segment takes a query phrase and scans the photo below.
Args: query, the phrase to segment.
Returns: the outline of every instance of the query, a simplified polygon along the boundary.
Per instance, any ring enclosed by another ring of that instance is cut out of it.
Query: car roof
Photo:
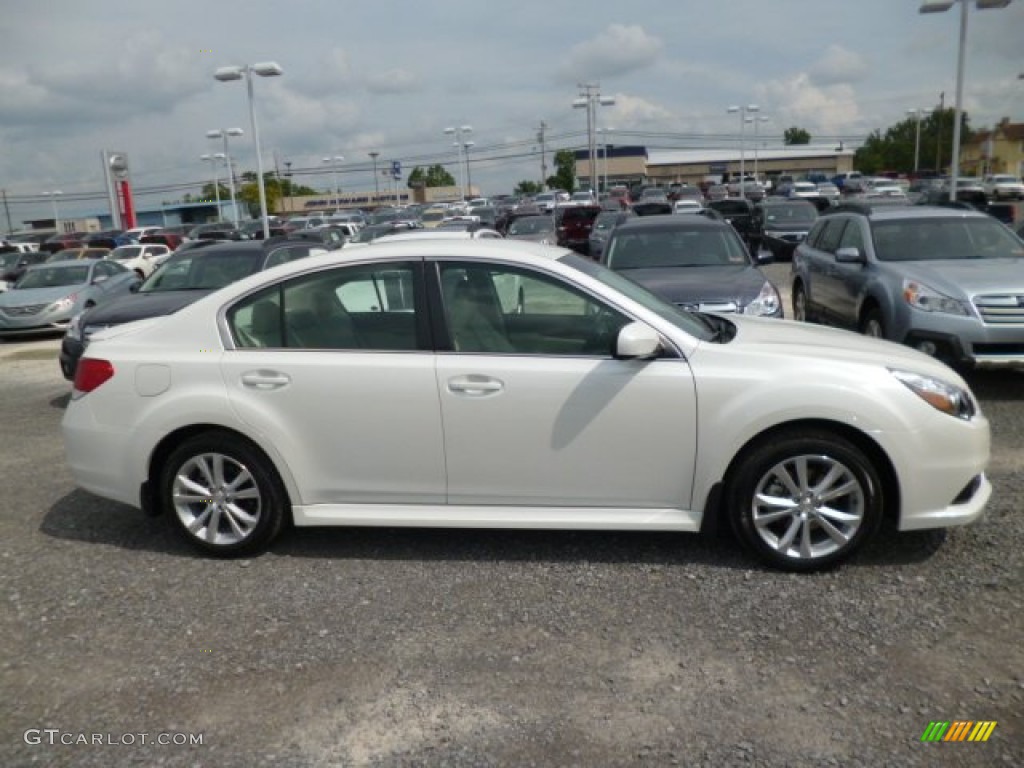
[[[642,230],[656,231],[661,230],[709,230],[731,228],[730,224],[719,219],[712,219],[702,216],[678,216],[664,215],[662,216],[638,217],[631,217],[616,228],[615,232]]]
[[[47,262],[28,266],[28,270],[39,270],[62,267],[79,267],[84,266],[89,267],[99,262],[99,260],[77,259],[71,260],[63,260],[55,262]]]
[[[986,214],[975,210],[938,206],[906,204],[902,202],[896,205],[880,203],[876,207],[867,201],[858,201],[851,203],[846,203],[827,209],[824,213],[826,218],[831,215],[842,213],[852,213],[866,216],[875,221],[908,220],[964,218],[991,218]]]

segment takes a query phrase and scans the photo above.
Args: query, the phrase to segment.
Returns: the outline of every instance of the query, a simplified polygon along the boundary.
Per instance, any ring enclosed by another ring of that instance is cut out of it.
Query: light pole
[[[604,173],[603,186],[606,194],[609,188],[609,159],[608,155],[609,149],[609,136],[614,129],[610,126],[606,126],[603,128],[599,128],[598,132],[602,134],[602,138],[604,165]]]
[[[59,232],[59,217],[57,199],[58,196],[62,195],[62,191],[58,190],[45,192],[42,195],[50,197],[53,209],[54,219],[54,228],[56,232]]]
[[[921,120],[924,110],[920,108],[912,108],[907,110],[908,115],[914,116],[916,124],[914,158],[914,164],[913,168],[915,175],[919,172],[920,145],[921,127]]]
[[[474,196],[473,191],[470,166],[469,149],[476,144],[472,141],[463,142],[463,146],[467,183],[467,195],[472,198]]]
[[[269,239],[270,235],[266,197],[263,175],[263,168],[258,129],[254,106],[253,83],[253,74],[263,77],[278,76],[283,74],[282,68],[275,62],[264,62],[251,65],[222,67],[217,69],[214,74],[214,78],[223,82],[246,79],[248,104],[252,132],[256,150],[257,162],[257,181],[260,204],[260,211],[263,227],[264,239]]]
[[[747,119],[746,115],[749,113],[756,113],[760,110],[758,106],[753,104],[742,106],[729,106],[726,113],[738,113],[740,116],[740,175],[739,192],[741,198],[745,198],[745,190],[744,186],[745,176],[745,149],[744,138],[745,134],[744,130]]]
[[[457,155],[457,163],[460,179],[460,202],[465,202],[466,196],[465,175],[463,171],[462,159],[462,153],[464,149],[464,144],[463,135],[472,133],[473,129],[472,126],[465,125],[454,127],[448,127],[444,129],[444,133],[456,137],[452,145],[456,147]]]
[[[367,154],[372,158],[373,166],[373,173],[375,185],[375,205],[379,200],[379,179],[377,171],[377,159],[380,153],[376,151],[372,151]]]
[[[344,160],[344,156],[338,155],[331,157],[324,157],[323,162],[331,165],[334,189],[334,201],[335,211],[336,213],[339,205],[340,188],[339,190],[337,172],[337,163]]]
[[[597,105],[610,106],[615,104],[615,98],[601,96],[599,91],[600,83],[589,83],[587,84],[578,84],[580,96],[572,102],[572,108],[587,108],[588,156],[589,160],[588,177],[590,191],[596,195],[595,187],[600,185],[596,182],[597,173],[596,164],[596,133],[595,129],[597,120],[596,111]]]
[[[956,89],[953,134],[953,143],[951,167],[950,201],[956,201],[959,173],[963,88],[968,12],[967,0],[960,0],[961,10],[957,64]],[[957,0],[923,0],[918,11],[923,14],[944,12],[949,10]],[[975,0],[975,5],[979,10],[1005,8],[1010,4],[1011,0]]]
[[[770,118],[763,116],[758,116],[754,117],[749,117],[745,119],[745,123],[752,123],[754,127],[754,165],[753,174],[755,183],[759,183],[758,170],[758,148],[759,124],[770,122]]]
[[[220,153],[214,154],[204,154],[200,156],[201,160],[210,162],[212,167],[213,175],[213,182],[217,211],[217,221],[221,221],[221,209],[219,191],[219,182],[217,170],[217,165],[218,161],[225,158],[225,154]]]
[[[238,228],[239,220],[234,179],[234,175],[228,143],[228,136],[238,137],[244,134],[243,130],[239,128],[232,128],[228,129],[216,129],[208,131],[206,135],[209,139],[223,138],[224,153],[227,169],[230,196],[232,204],[233,219],[234,225]]]

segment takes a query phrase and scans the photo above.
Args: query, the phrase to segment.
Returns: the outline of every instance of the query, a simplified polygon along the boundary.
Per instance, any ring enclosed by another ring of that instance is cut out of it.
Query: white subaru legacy
[[[524,242],[436,239],[393,243],[299,260],[243,279],[170,315],[115,327],[95,335],[77,370],[63,425],[67,459],[77,484],[94,494],[166,516],[189,542],[216,556],[248,555],[266,549],[288,520],[299,526],[388,526],[697,531],[719,519],[728,521],[746,548],[773,567],[802,572],[834,566],[867,542],[887,515],[901,531],[968,524],[980,516],[992,490],[984,473],[989,456],[989,425],[964,381],[950,368],[909,348],[839,330],[753,317],[688,312],[664,302],[633,282],[567,250]]]

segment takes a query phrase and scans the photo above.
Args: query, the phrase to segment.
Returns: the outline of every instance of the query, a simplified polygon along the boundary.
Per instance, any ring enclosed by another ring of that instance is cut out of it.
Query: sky
[[[256,170],[244,81],[223,83],[212,78],[217,67],[277,61],[284,75],[254,79],[255,105],[266,169],[294,170],[295,180],[323,191],[333,189],[332,172],[322,158],[340,155],[338,180],[342,190],[373,189],[371,151],[380,152],[379,164],[400,159],[404,169],[441,162],[458,178],[455,149],[445,127],[470,125],[472,183],[488,194],[510,192],[519,180],[540,178],[539,126],[545,121],[550,174],[551,149],[586,147],[586,110],[571,108],[581,83],[599,83],[600,94],[616,101],[597,110],[610,144],[642,144],[654,149],[739,146],[739,115],[726,113],[731,105],[756,105],[768,122],[759,123],[759,146],[780,146],[784,129],[795,125],[810,131],[813,142],[856,144],[872,131],[906,119],[907,108],[954,104],[959,11],[921,15],[918,0],[546,0],[371,0],[290,0],[205,0],[4,0],[0,24],[0,179],[15,229],[27,218],[51,216],[52,204],[41,193],[59,190],[60,218],[106,210],[100,156],[102,149],[127,152],[141,209],[197,192],[213,175],[199,155],[224,149],[205,134],[215,128],[243,128],[245,136],[231,140],[231,154],[239,170]],[[1024,0],[1001,10],[969,11],[964,104],[974,128],[990,126],[1003,117],[1024,120]]]

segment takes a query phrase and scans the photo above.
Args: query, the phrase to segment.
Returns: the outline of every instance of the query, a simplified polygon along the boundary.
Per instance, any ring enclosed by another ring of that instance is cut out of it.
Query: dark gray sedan
[[[667,216],[631,219],[614,229],[602,255],[601,262],[673,303],[689,310],[726,312],[780,318],[784,315],[779,292],[759,268],[733,227],[724,222],[695,216]]]

